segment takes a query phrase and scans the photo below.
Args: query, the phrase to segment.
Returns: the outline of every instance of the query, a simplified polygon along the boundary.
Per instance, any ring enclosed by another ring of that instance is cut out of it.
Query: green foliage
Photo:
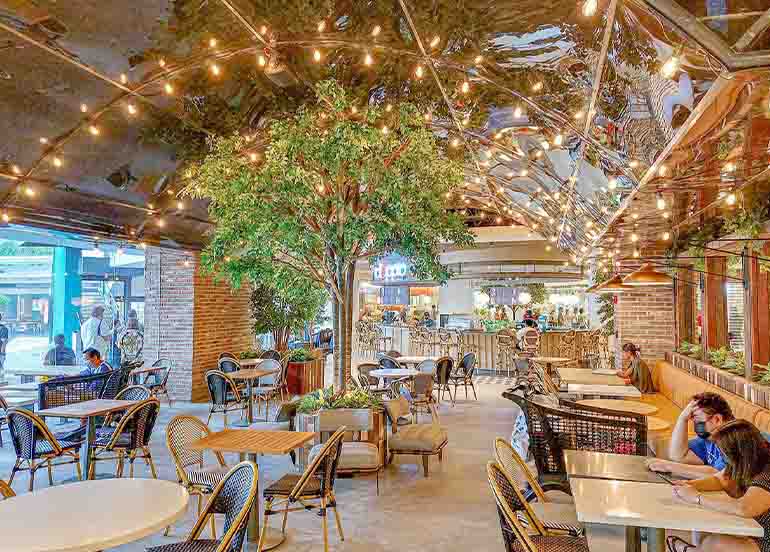
[[[603,335],[608,336],[615,333],[615,307],[613,294],[603,294],[598,297],[599,306],[598,311],[599,316],[602,326],[602,331]]]
[[[246,359],[250,359],[259,357],[261,351],[254,349],[247,349],[239,354],[239,358],[242,360]]]
[[[292,332],[301,331],[306,323],[313,321],[328,301],[328,295],[324,289],[311,280],[291,269],[277,267],[268,278],[266,273],[262,273],[262,277],[255,281],[251,297],[251,311],[254,322],[254,330],[256,334],[268,333],[284,328]]]
[[[289,362],[295,362],[299,363],[311,361],[315,359],[314,354],[309,350],[305,348],[298,349],[294,349],[289,352],[288,359]]]
[[[298,413],[314,414],[323,409],[340,409],[344,408],[357,409],[382,408],[383,406],[381,399],[361,389],[355,389],[348,391],[342,391],[335,393],[332,387],[321,390],[317,390],[300,397],[297,408]]]
[[[531,303],[534,304],[542,304],[546,303],[547,299],[547,291],[544,283],[529,283],[526,287],[532,298]]]
[[[729,372],[736,375],[745,375],[745,357],[743,352],[732,351],[729,347],[723,347],[716,350],[712,350],[708,351],[708,361],[712,366]]]
[[[484,327],[484,331],[490,333],[495,333],[500,331],[506,329],[514,327],[514,324],[512,322],[504,320],[481,320]]]
[[[695,358],[702,361],[702,346],[698,344],[692,344],[686,341],[682,341],[678,349],[679,353]]]

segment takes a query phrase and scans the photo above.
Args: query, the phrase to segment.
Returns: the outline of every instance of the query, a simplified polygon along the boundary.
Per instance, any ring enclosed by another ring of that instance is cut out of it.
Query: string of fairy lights
[[[496,224],[521,224],[547,238],[546,251],[558,246],[565,249],[572,248],[572,262],[581,264],[606,231],[612,206],[610,201],[597,206],[597,201],[583,196],[578,187],[578,176],[574,173],[563,179],[547,165],[548,153],[579,140],[582,148],[594,147],[603,159],[622,165],[600,190],[604,196],[619,195],[619,176],[634,183],[641,163],[633,159],[626,161],[574,125],[595,114],[580,109],[570,117],[543,107],[534,99],[547,89],[542,81],[532,82],[528,94],[503,87],[485,72],[486,60],[480,52],[466,65],[442,57],[442,39],[437,34],[424,41],[413,23],[406,5],[399,2],[421,52],[397,51],[415,60],[411,76],[418,82],[429,76],[439,89],[446,105],[449,121],[441,120],[430,111],[424,114],[426,123],[445,132],[448,148],[464,148],[470,161],[466,176],[466,189],[457,196],[462,206],[491,210]],[[371,26],[369,44],[347,42],[335,36],[335,26],[325,19],[317,22],[317,40],[282,41],[265,25],[253,26],[226,0],[221,0],[261,45],[223,48],[218,37],[208,37],[203,54],[177,62],[161,57],[156,60],[156,70],[149,73],[143,82],[132,84],[128,74],[122,73],[111,82],[123,92],[98,110],[84,102],[79,105],[81,120],[73,129],[58,138],[40,137],[39,142],[44,149],[38,161],[25,171],[17,164],[9,164],[10,173],[0,172],[0,176],[17,182],[15,193],[29,199],[37,198],[38,192],[32,184],[34,171],[47,161],[53,169],[61,169],[67,162],[62,148],[76,135],[85,134],[97,141],[104,132],[103,114],[120,108],[128,120],[136,120],[141,112],[140,104],[146,102],[158,108],[142,91],[157,85],[168,98],[181,98],[183,92],[176,77],[204,66],[213,80],[223,78],[227,61],[246,54],[254,54],[257,68],[267,70],[279,63],[278,48],[291,45],[306,48],[313,62],[321,65],[326,59],[326,49],[338,47],[361,50],[361,65],[368,69],[377,65],[377,52],[397,50],[378,41],[383,27],[376,23]],[[516,120],[527,120],[527,109],[533,109],[553,123],[550,129],[528,126],[528,130],[540,132],[542,139],[535,147],[523,152],[518,142],[507,139],[516,129],[501,129],[491,132],[475,132],[470,124],[472,108],[458,109],[437,74],[437,67],[457,70],[463,74],[452,91],[454,99],[468,97],[477,85],[486,84],[502,88],[515,99],[511,112]],[[129,229],[121,242],[146,247],[147,228],[164,229],[167,215],[180,215],[188,207],[176,191],[169,187],[164,195],[149,197],[147,221],[138,227]],[[661,67],[661,75],[671,79],[680,69],[682,50],[678,49]],[[597,251],[609,261],[620,253],[621,237],[607,236],[607,242],[615,247],[599,247]],[[593,17],[598,11],[598,0],[585,0],[581,10],[583,17]],[[657,207],[665,221],[670,218],[667,199],[658,192]],[[12,221],[8,195],[3,201],[2,221]],[[637,258],[639,236],[634,230],[628,238]],[[737,203],[737,194],[729,191],[723,199],[728,206]],[[250,149],[243,152],[254,163],[260,162],[260,154]],[[668,167],[662,163],[657,169],[657,177],[668,178]],[[665,230],[660,236],[665,242],[671,238],[671,230]],[[728,174],[736,169],[732,161],[723,168]],[[519,181],[533,183],[528,187],[513,187]],[[634,226],[638,225],[639,213],[631,213]],[[526,202],[519,202],[513,194],[526,195]],[[500,167],[505,175],[494,173]],[[383,135],[390,129],[382,126]]]

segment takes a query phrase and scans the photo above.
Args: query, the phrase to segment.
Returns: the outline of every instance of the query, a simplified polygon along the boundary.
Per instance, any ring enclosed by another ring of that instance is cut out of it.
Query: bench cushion
[[[429,452],[437,450],[448,439],[448,435],[445,429],[436,424],[415,424],[403,426],[398,431],[389,438],[389,448],[393,451],[409,450]]]

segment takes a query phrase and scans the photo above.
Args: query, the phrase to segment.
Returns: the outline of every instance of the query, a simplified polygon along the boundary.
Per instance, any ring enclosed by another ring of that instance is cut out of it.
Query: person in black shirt
[[[45,365],[69,366],[73,366],[77,364],[74,351],[65,345],[65,336],[62,334],[57,334],[54,338],[54,347],[48,350],[44,360]]]

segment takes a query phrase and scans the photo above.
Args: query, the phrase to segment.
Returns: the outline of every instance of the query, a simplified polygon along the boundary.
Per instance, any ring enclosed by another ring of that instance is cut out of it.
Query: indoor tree
[[[284,117],[274,119],[263,131],[251,136],[236,135],[211,140],[209,155],[188,169],[186,192],[195,197],[209,200],[209,214],[216,226],[204,255],[204,262],[237,280],[255,267],[283,265],[326,287],[332,300],[335,353],[335,374],[338,385],[344,386],[350,374],[352,343],[354,277],[357,263],[395,252],[411,259],[415,276],[445,282],[449,272],[438,262],[442,243],[471,245],[472,236],[459,216],[447,210],[453,192],[463,183],[463,162],[447,157],[440,141],[417,108],[411,104],[357,105],[344,88],[332,79],[317,84],[315,101]]]

